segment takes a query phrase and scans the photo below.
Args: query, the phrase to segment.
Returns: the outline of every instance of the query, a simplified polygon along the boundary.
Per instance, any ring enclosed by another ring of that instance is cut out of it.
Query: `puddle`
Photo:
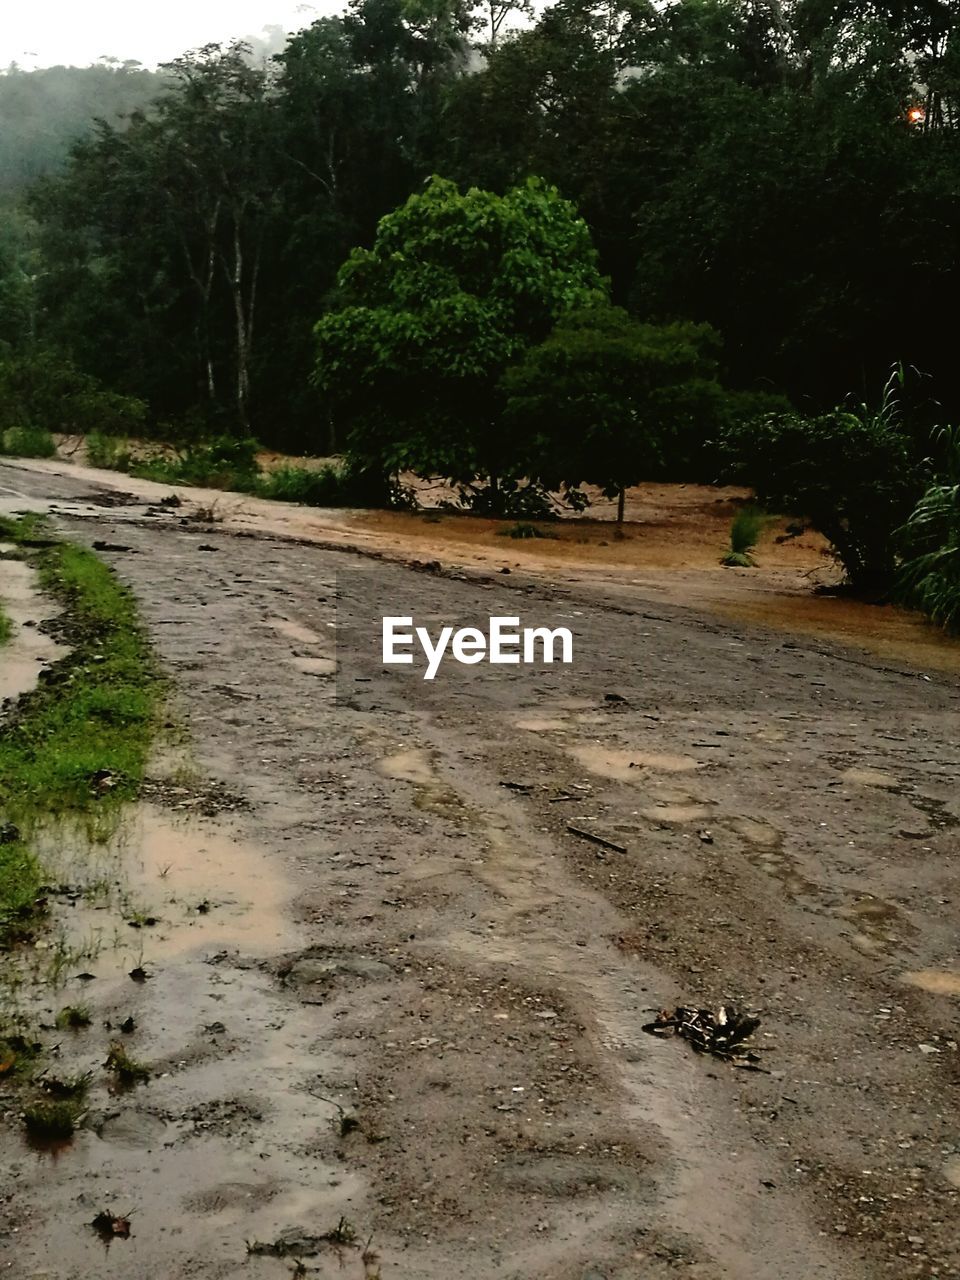
[[[204,949],[241,948],[250,952],[271,951],[293,944],[298,935],[285,913],[291,890],[280,877],[271,873],[271,861],[262,850],[245,844],[222,822],[215,826],[196,817],[175,819],[158,807],[142,805],[128,817],[118,834],[103,846],[87,844],[80,832],[51,828],[38,840],[38,851],[54,882],[88,887],[59,908],[54,898],[54,958],[65,955],[64,977],[81,967],[93,972],[96,978],[125,976],[137,963],[146,968]],[[34,954],[43,963],[46,948],[41,944]]]
[[[82,831],[64,827],[45,833],[45,852],[54,882],[84,886],[83,891],[50,894],[51,923],[37,946],[16,953],[27,982],[16,993],[20,1009],[49,1029],[56,1009],[80,1001],[90,1008],[90,1026],[58,1036],[58,1073],[90,1072],[86,1119],[71,1141],[55,1150],[28,1150],[17,1126],[0,1132],[0,1165],[18,1168],[17,1201],[31,1229],[17,1237],[17,1262],[25,1275],[156,1276],[169,1274],[172,1258],[188,1258],[198,1275],[249,1274],[252,1280],[276,1274],[276,1264],[248,1262],[244,1239],[273,1240],[293,1222],[335,1224],[342,1214],[356,1221],[365,1194],[361,1177],[309,1147],[326,1148],[336,1104],[308,1099],[304,1081],[350,1079],[346,1065],[330,1048],[338,1033],[331,1014],[280,989],[267,962],[303,944],[300,932],[284,916],[293,891],[269,850],[243,841],[237,827],[192,816],[181,818],[150,804],[130,812],[124,826],[103,845],[89,845]],[[122,1093],[115,1090],[103,1064],[112,1037],[150,1069],[150,1080]],[[107,1250],[87,1224],[102,1208],[130,1215],[132,1234]],[[128,972],[139,961],[149,980],[132,982]]]
[[[845,781],[864,786],[885,789],[894,789],[900,786],[899,780],[892,775],[876,770],[870,769],[848,768],[840,775]]]
[[[927,969],[907,972],[901,975],[900,981],[930,993],[951,996],[960,996],[960,972],[946,970]],[[958,1170],[960,1170],[960,1161],[958,1161]]]
[[[781,839],[781,833],[770,824],[747,817],[736,817],[729,820],[729,826],[748,843],[767,848],[777,847]]]
[[[858,927],[851,940],[856,947],[865,953],[870,954],[901,941],[904,936],[915,933],[915,928],[905,920],[899,907],[883,899],[867,896],[838,911],[841,917]]]
[[[596,744],[583,744],[570,748],[571,753],[588,771],[603,777],[624,780],[636,780],[638,771],[645,769],[666,772],[681,772],[692,771],[702,766],[694,757],[681,755],[618,750],[603,747]]]
[[[710,811],[706,806],[694,804],[685,805],[679,804],[664,804],[641,809],[641,815],[651,820],[660,822],[681,824],[703,820],[709,816]]]
[[[292,620],[276,617],[265,619],[266,625],[295,642],[307,644],[320,644],[325,643],[319,634],[307,627]]]
[[[331,658],[294,656],[289,660],[296,668],[305,673],[318,676],[330,676],[336,674],[336,660]]]
[[[388,756],[378,761],[377,768],[386,777],[422,786],[430,786],[437,781],[427,752],[422,749],[407,749]]]
[[[13,625],[13,635],[7,643],[0,646],[0,700],[14,699],[34,688],[43,667],[65,655],[69,650],[40,631],[36,624],[56,616],[55,607],[38,592],[36,571],[25,562],[3,557],[2,552],[10,549],[0,546],[0,600]]]

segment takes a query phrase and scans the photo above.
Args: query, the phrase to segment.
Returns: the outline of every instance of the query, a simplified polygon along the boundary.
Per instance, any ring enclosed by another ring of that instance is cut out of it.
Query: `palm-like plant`
[[[905,602],[921,610],[935,623],[950,631],[960,631],[960,428],[944,428],[937,433],[937,440],[945,458],[945,469],[939,479],[927,489],[901,532],[905,556],[899,579],[900,592]]]

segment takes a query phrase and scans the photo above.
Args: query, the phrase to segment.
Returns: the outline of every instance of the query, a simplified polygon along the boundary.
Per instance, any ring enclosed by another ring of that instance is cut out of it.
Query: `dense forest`
[[[143,107],[159,94],[165,82],[163,75],[146,69],[136,62],[104,59],[97,64],[84,68],[62,66],[26,71],[13,64],[0,75],[0,199],[7,200],[41,177],[61,169],[72,144],[87,133],[100,118],[120,128],[132,111]]]
[[[194,413],[252,424],[262,436],[314,447],[323,419],[310,379],[313,328],[341,263],[355,245],[370,245],[379,219],[434,174],[501,193],[533,174],[557,186],[587,220],[615,301],[639,319],[708,321],[723,336],[723,367],[735,386],[770,386],[817,407],[878,388],[894,359],[918,366],[951,409],[960,399],[949,314],[956,287],[959,43],[950,39],[958,5],[943,0],[866,4],[835,0],[558,1],[531,27],[511,31],[511,6],[418,5],[410,0],[355,0],[342,16],[316,21],[267,66],[251,66],[242,46],[204,48],[164,68],[171,85],[123,122],[110,117],[143,93],[145,71],[105,67],[75,119],[87,118],[93,96],[104,103],[100,121],[75,145],[64,173],[33,188],[25,204],[32,227],[4,233],[2,337],[16,344],[18,331],[61,350],[116,390],[144,397],[160,418]],[[46,71],[0,78],[2,110],[28,111]],[[16,252],[38,253],[43,267],[26,271],[31,285],[10,298]]]
[[[822,419],[852,394],[885,430],[895,417],[917,459],[933,426],[960,414],[960,387],[952,321],[960,227],[960,2],[943,0],[558,0],[538,15],[513,0],[357,0],[293,36],[279,55],[257,62],[242,43],[193,50],[164,68],[158,91],[120,120],[102,117],[73,145],[64,168],[31,184],[5,218],[0,244],[0,337],[7,357],[7,400],[72,387],[78,426],[96,388],[107,397],[96,413],[164,431],[223,432],[313,453],[347,445],[381,471],[407,466],[467,481],[472,470],[499,485],[522,474],[552,485],[596,480],[613,492],[645,473],[705,477],[701,445],[767,407]],[[122,65],[105,71],[113,107],[148,74]],[[780,431],[766,480],[770,495],[783,494]],[[0,88],[29,102],[32,75],[15,73]],[[855,470],[866,455],[847,433],[837,455]],[[923,485],[916,481],[890,508],[908,513]],[[884,436],[878,468],[903,462]],[[901,370],[894,399],[880,393],[893,366]]]

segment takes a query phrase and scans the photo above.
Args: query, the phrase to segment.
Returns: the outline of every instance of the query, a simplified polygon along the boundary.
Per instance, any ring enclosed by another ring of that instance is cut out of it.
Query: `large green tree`
[[[408,469],[465,484],[486,476],[494,492],[504,477],[515,476],[524,456],[503,420],[502,374],[532,345],[544,339],[564,311],[604,301],[606,291],[587,226],[556,190],[533,178],[502,196],[475,187],[462,194],[453,183],[434,177],[425,189],[381,221],[371,250],[355,249],[340,272],[333,309],[317,323],[317,384],[330,410],[344,427],[351,453],[389,473]]]

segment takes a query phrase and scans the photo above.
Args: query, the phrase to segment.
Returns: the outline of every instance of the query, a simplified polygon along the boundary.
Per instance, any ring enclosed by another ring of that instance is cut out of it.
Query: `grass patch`
[[[8,615],[4,609],[2,603],[0,603],[0,644],[6,643],[11,639],[13,632],[13,625]]]
[[[516,540],[537,539],[557,539],[557,534],[544,530],[529,522],[518,522],[506,528],[497,531],[499,536],[509,537]]]
[[[43,428],[16,426],[7,429],[0,434],[0,453],[12,456],[35,458],[49,458],[55,456],[56,446],[51,433]]]
[[[66,1006],[59,1011],[56,1018],[56,1025],[58,1029],[64,1029],[79,1030],[90,1026],[92,1021],[91,1013],[89,1007],[82,1005]]]
[[[738,512],[732,521],[730,535],[730,548],[721,559],[721,564],[730,567],[755,567],[751,554],[762,534],[768,518],[765,512],[751,506],[747,506]]]
[[[46,1141],[69,1139],[73,1135],[82,1111],[81,1105],[76,1099],[58,1100],[48,1100],[44,1099],[33,1103],[26,1107],[23,1114],[24,1124],[30,1136],[37,1140]]]
[[[328,465],[316,470],[289,465],[260,474],[253,489],[257,496],[275,500],[325,507],[349,505],[349,483],[345,473],[341,469]]]
[[[259,447],[255,439],[220,436],[207,441],[191,445],[174,458],[161,457],[130,464],[129,469],[134,476],[170,484],[181,484],[228,490],[253,491],[260,473],[255,456]]]
[[[117,470],[126,472],[130,470],[132,457],[126,439],[101,432],[91,432],[85,438],[86,457],[89,465],[99,468]]]
[[[150,1077],[150,1070],[146,1065],[131,1057],[123,1044],[119,1040],[111,1043],[105,1064],[106,1068],[114,1075],[119,1083],[124,1086],[131,1086],[137,1083],[146,1082]]]
[[[95,822],[137,794],[143,775],[161,687],[130,595],[104,563],[83,548],[56,542],[29,552],[38,569],[41,585],[61,602],[63,613],[57,628],[72,651],[48,670],[42,683],[19,700],[12,716],[0,725],[0,941],[21,925],[37,895],[42,872],[30,848],[30,835],[46,817],[92,815]],[[17,544],[37,540],[37,521],[26,519],[20,521],[0,520],[0,536]]]

